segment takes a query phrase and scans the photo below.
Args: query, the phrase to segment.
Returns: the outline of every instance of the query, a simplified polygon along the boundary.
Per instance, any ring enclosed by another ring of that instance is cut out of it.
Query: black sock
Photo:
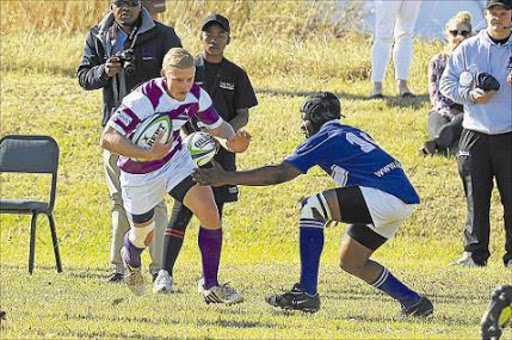
[[[165,231],[163,255],[163,268],[172,276],[175,263],[181,249],[184,240],[186,228],[191,219],[193,214],[186,206],[179,202],[175,201],[169,223]]]

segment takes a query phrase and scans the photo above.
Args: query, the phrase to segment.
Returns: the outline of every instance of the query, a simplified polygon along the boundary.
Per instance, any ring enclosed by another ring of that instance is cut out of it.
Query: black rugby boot
[[[293,286],[292,290],[289,291],[281,295],[273,295],[266,298],[267,303],[275,307],[287,310],[297,310],[309,313],[313,313],[317,312],[320,308],[321,304],[320,297],[318,293],[313,296],[309,295],[304,291],[302,289],[298,283]]]

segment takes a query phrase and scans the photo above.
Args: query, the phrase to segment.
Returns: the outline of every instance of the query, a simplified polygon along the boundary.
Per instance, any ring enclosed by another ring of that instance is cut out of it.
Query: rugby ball
[[[163,133],[163,137],[161,141],[164,143],[169,143],[172,137],[172,122],[168,114],[156,114],[146,119],[137,127],[133,136],[131,140],[136,145],[145,149],[152,149],[153,145],[155,142],[158,134]]]
[[[218,151],[217,144],[213,137],[209,134],[203,131],[199,131],[193,133],[186,137],[184,141],[194,161],[198,166],[202,166],[210,162]]]

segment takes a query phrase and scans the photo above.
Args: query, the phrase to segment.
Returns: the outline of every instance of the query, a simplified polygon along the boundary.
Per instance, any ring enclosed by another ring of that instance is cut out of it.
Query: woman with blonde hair
[[[423,153],[430,155],[440,152],[443,153],[452,153],[456,152],[459,138],[462,130],[463,106],[455,103],[441,94],[439,84],[447,62],[453,50],[465,39],[471,36],[472,29],[471,18],[471,13],[464,11],[458,13],[449,20],[445,27],[445,36],[448,42],[442,52],[433,56],[429,61],[428,70],[428,84],[430,100],[432,105],[432,109],[429,113],[427,127],[432,139],[426,142],[422,149]]]

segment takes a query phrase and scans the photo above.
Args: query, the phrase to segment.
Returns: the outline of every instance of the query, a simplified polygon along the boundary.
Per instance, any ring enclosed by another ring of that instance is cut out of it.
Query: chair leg
[[[34,211],[32,216],[31,223],[30,241],[29,256],[29,274],[33,274],[34,263],[35,247],[36,227],[37,218],[38,216],[38,212]]]
[[[62,272],[62,268],[59,250],[58,243],[57,235],[56,233],[55,222],[52,213],[49,213],[48,216],[53,245],[54,252],[55,256],[56,264],[57,271],[60,273]]]

